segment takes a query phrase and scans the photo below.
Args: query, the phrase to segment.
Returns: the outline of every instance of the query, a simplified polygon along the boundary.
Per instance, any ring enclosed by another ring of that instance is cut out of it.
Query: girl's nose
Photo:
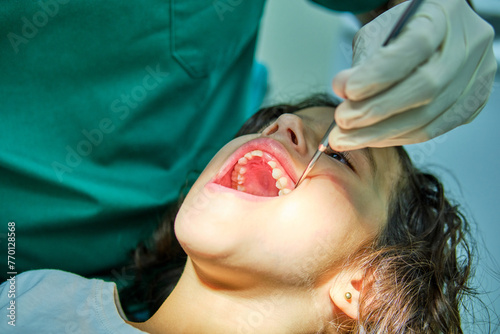
[[[288,144],[292,147],[301,155],[305,155],[307,152],[307,144],[305,136],[303,120],[298,116],[294,114],[283,114],[272,124],[263,130],[262,134],[266,136],[272,136],[286,144]]]

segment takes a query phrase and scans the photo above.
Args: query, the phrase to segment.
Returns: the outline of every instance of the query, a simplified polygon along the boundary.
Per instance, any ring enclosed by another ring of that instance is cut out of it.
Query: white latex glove
[[[470,121],[482,110],[490,94],[497,66],[492,47],[494,35],[492,27],[475,13],[464,0],[425,0],[397,37],[385,47],[381,46],[409,2],[403,3],[387,11],[360,29],[353,40],[353,67],[338,73],[333,80],[334,93],[346,100],[338,106],[335,116],[337,125],[329,136],[329,144],[334,150],[342,151],[368,147],[380,147],[402,145],[426,141]]]

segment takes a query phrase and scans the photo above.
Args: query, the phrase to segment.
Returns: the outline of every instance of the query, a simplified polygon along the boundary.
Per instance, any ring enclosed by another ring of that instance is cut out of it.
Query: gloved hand
[[[380,47],[409,3],[403,3],[387,11],[360,29],[353,40],[353,67],[338,73],[333,82],[334,93],[346,100],[338,106],[335,116],[337,125],[329,136],[329,144],[334,150],[342,151],[368,147],[384,147],[422,142],[431,139],[473,119],[483,108],[490,94],[497,66],[492,47],[494,35],[492,27],[475,13],[464,0],[425,0],[409,20],[399,35],[385,47]]]

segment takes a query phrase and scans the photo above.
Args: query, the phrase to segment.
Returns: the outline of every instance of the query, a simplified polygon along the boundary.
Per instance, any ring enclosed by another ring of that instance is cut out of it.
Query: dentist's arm
[[[382,43],[408,4],[404,3],[390,9],[368,23],[357,33],[353,42],[353,67],[338,74],[333,81],[334,92],[345,100],[337,109],[335,118],[338,126],[330,134],[329,142],[332,148],[340,151],[368,147],[379,147],[410,144],[429,140],[473,119],[482,110],[490,94],[496,70],[496,61],[493,54],[492,45],[494,34],[492,27],[472,10],[465,0],[425,0],[397,38],[382,48]]]

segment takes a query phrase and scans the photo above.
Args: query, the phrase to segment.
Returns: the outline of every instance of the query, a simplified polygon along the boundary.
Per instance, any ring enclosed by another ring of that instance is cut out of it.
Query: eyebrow
[[[368,147],[361,150],[360,151],[364,157],[367,161],[369,166],[370,171],[373,177],[377,172],[377,165],[375,161],[373,153],[373,149],[370,147]]]
[[[323,124],[318,124],[318,122],[314,118],[307,115],[302,115],[295,113],[294,114],[303,120],[308,120],[312,126],[319,130],[322,125]],[[301,110],[303,110],[302,108]]]
[[[292,113],[294,114],[300,118],[304,120],[308,120],[314,123],[315,119],[307,115],[299,114],[296,112]],[[297,110],[300,111],[302,110]]]

